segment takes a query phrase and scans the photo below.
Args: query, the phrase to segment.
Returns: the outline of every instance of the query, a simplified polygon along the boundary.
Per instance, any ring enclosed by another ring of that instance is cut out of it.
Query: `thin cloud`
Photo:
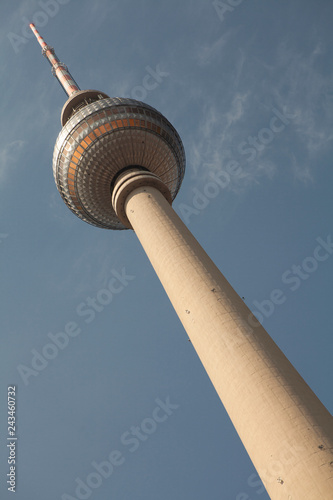
[[[207,165],[216,170],[221,170],[229,159],[238,161],[246,174],[237,178],[236,188],[249,188],[263,176],[270,180],[283,171],[293,180],[304,184],[314,182],[320,156],[329,146],[333,138],[332,118],[333,104],[333,74],[321,66],[321,58],[326,50],[320,40],[314,40],[312,52],[304,54],[291,48],[288,42],[281,42],[277,49],[276,56],[268,65],[264,61],[248,59],[245,49],[239,50],[239,56],[229,71],[230,79],[233,83],[232,87],[227,87],[217,107],[218,98],[212,95],[204,110],[204,117],[190,148],[189,163],[197,183],[201,184],[207,181]],[[257,137],[260,130],[269,127],[274,108],[290,117],[288,126],[282,133],[284,140],[280,141],[280,133],[276,133],[270,143],[256,151],[255,159],[250,162],[247,157],[239,154],[238,147],[242,141],[247,141],[249,137]],[[197,59],[202,62],[206,56],[208,62],[218,61],[218,51],[224,49],[229,35],[220,38],[210,46],[202,46]],[[233,190],[233,184],[228,187]],[[286,160],[282,161],[281,156]]]
[[[243,120],[246,104],[250,96],[249,92],[242,93],[238,92],[229,100],[229,104],[225,103],[219,107],[212,103],[204,107],[204,115],[202,120],[197,129],[196,135],[192,140],[189,150],[189,164],[198,182],[204,182],[207,180],[208,170],[202,166],[208,164],[215,165],[214,169],[218,170],[222,168],[224,162],[233,158],[232,152],[230,146],[235,135],[237,135],[237,124]]]
[[[292,155],[292,170],[294,177],[294,179],[305,184],[313,183],[314,182],[314,178],[309,165],[299,164],[295,156],[296,155]]]
[[[333,89],[333,74],[326,74],[320,64],[320,58],[325,50],[321,42],[316,43],[311,53],[306,56],[290,48],[287,43],[283,41],[278,48],[277,65],[276,71],[280,75],[273,90],[274,97],[279,106],[285,105],[295,116],[293,122],[299,139],[311,157],[315,157],[328,146],[333,139],[332,127],[333,123],[332,115],[333,107],[332,93]]]
[[[22,150],[26,143],[25,141],[21,140],[15,140],[0,148],[0,185],[2,185],[6,179],[8,175],[8,170],[14,167],[13,165],[17,164],[19,158],[21,154]]]
[[[211,44],[206,43],[197,48],[196,54],[195,56],[197,61],[200,66],[206,66],[212,63],[217,59],[221,57],[222,50],[226,44],[232,33],[230,29],[229,31],[220,37],[214,42]]]

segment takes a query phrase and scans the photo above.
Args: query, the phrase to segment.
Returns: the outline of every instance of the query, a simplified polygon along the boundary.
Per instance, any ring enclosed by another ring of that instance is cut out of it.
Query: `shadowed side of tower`
[[[111,98],[98,91],[82,91],[72,88],[62,114],[63,128],[58,137],[54,151],[53,166],[57,187],[67,206],[82,220],[98,227],[113,229],[133,228],[142,244],[233,423],[272,499],[301,500],[333,499],[333,436],[332,417],[260,324],[251,327],[247,321],[250,311],[173,210],[171,204],[178,192],[185,172],[185,155],[181,140],[176,130],[160,112],[141,102],[122,98]],[[59,79],[62,86],[68,85]]]

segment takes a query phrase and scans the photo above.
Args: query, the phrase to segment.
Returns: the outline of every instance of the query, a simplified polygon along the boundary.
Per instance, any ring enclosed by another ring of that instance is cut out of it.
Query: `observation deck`
[[[118,174],[131,167],[137,166],[149,171],[161,179],[170,191],[172,201],[176,197],[185,173],[185,155],[183,145],[178,133],[168,120],[154,108],[142,102],[126,98],[104,98],[105,94],[94,91],[81,91],[74,94],[65,104],[62,114],[63,127],[56,141],[53,158],[53,171],[57,187],[63,199],[72,212],[86,222],[95,226],[108,229],[126,229],[117,216],[112,206],[112,186]],[[94,101],[82,106],[84,98],[90,98]]]

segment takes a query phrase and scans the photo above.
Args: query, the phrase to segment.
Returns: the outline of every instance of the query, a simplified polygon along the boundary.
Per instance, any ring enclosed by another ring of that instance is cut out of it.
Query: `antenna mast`
[[[72,96],[71,95],[76,92],[81,90],[69,72],[67,67],[64,63],[60,62],[54,51],[53,47],[49,46],[44,40],[42,36],[41,36],[33,23],[31,23],[30,27],[37,39],[42,48],[42,53],[48,60],[52,68],[52,73],[58,80],[60,84],[68,96]]]

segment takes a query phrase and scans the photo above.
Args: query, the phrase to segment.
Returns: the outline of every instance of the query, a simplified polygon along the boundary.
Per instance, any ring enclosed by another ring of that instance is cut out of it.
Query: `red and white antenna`
[[[79,87],[69,72],[67,67],[64,63],[60,62],[58,58],[55,53],[54,49],[47,44],[39,33],[34,24],[31,22],[30,27],[37,39],[42,48],[42,53],[48,60],[52,67],[52,72],[56,77],[66,93],[69,96],[78,91],[80,91]]]

